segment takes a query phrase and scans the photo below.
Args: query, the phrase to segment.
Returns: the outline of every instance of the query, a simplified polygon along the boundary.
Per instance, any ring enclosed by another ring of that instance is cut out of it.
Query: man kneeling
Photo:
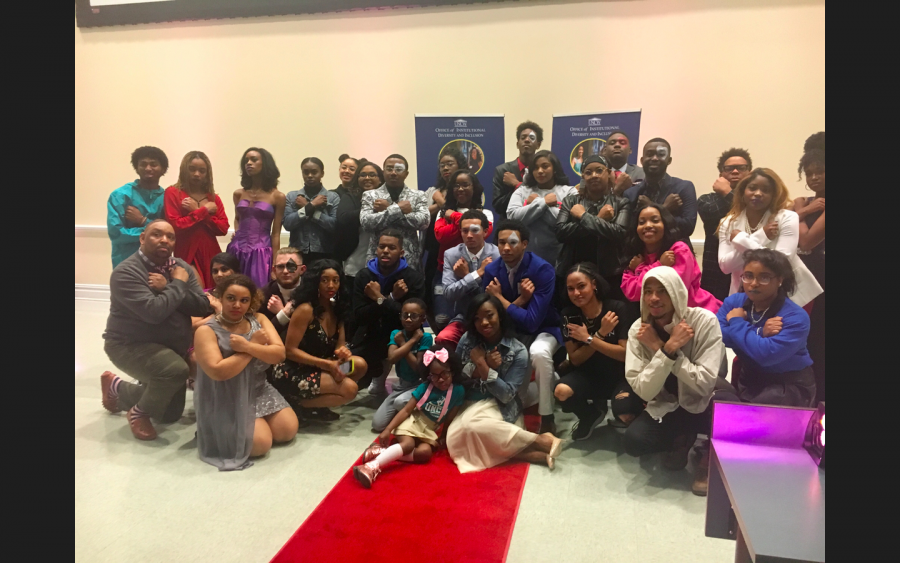
[[[646,408],[630,425],[625,432],[625,448],[628,455],[637,456],[659,451],[667,451],[662,464],[668,470],[682,470],[687,464],[688,456],[698,433],[709,433],[711,412],[711,399],[718,383],[727,373],[722,335],[716,316],[705,309],[687,306],[687,289],[676,271],[670,267],[662,266],[651,269],[642,282],[641,318],[634,323],[629,331],[625,363],[627,380],[635,392],[648,403]],[[701,462],[697,469],[696,490],[705,489],[705,472]]]
[[[192,317],[207,317],[213,310],[191,267],[181,259],[172,257],[175,241],[175,230],[166,220],[157,219],[150,222],[141,234],[139,251],[121,262],[114,270],[110,279],[110,312],[105,333],[105,351],[113,364],[138,380],[140,384],[127,383],[108,371],[101,376],[102,405],[110,412],[128,411],[128,420],[135,438],[142,440],[152,440],[158,437],[149,417],[164,423],[180,420],[185,404],[186,382],[190,371],[185,357],[192,340]]]

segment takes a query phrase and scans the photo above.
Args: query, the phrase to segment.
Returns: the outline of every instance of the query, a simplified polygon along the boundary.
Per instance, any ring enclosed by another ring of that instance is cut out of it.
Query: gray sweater
[[[192,343],[191,316],[200,317],[210,315],[213,310],[202,290],[191,267],[181,259],[175,259],[177,264],[188,271],[189,279],[187,283],[177,280],[170,280],[162,291],[158,292],[149,286],[149,270],[139,254],[135,253],[121,262],[114,270],[110,279],[110,310],[104,339],[120,343],[156,343],[166,346],[182,356],[186,354]]]

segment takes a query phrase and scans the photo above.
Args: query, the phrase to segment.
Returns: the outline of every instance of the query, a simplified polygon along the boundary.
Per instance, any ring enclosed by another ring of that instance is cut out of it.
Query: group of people
[[[241,188],[234,193],[235,233],[223,254],[216,239],[229,229],[220,198],[214,193],[210,160],[200,151],[184,155],[176,184],[163,191],[158,184],[169,163],[160,148],[140,147],[131,157],[139,178],[109,196],[109,222],[114,267],[105,348],[112,363],[139,382],[129,383],[108,371],[101,376],[102,404],[111,412],[125,411],[136,439],[156,438],[151,418],[167,423],[181,417],[187,388],[193,388],[200,458],[224,470],[243,469],[275,443],[292,440],[302,420],[331,421],[341,416],[330,409],[352,402],[361,387],[382,400],[371,421],[377,436],[354,475],[370,488],[386,464],[398,460],[425,463],[436,449],[445,446],[461,472],[482,470],[514,458],[554,467],[562,442],[553,416],[557,405],[578,417],[570,438],[584,441],[606,418],[623,433],[627,453],[637,456],[662,450],[666,469],[684,469],[698,434],[708,434],[713,401],[724,400],[807,407],[824,398],[824,132],[806,141],[799,169],[814,195],[790,201],[785,183],[769,168],[754,168],[748,151],[734,148],[721,154],[712,193],[697,198],[693,183],[669,175],[672,147],[661,137],[644,143],[639,167],[629,164],[631,141],[621,130],[610,135],[601,153],[582,158],[580,184],[571,187],[557,156],[541,148],[543,129],[527,121],[516,129],[517,159],[499,166],[493,176],[492,211],[484,208],[484,189],[465,155],[450,149],[440,155],[435,185],[424,192],[408,188],[409,161],[394,153],[382,165],[341,155],[337,190],[324,188],[324,162],[312,156],[301,161],[304,187],[284,195],[277,189],[279,172],[271,154],[263,148],[249,148],[241,158]],[[699,212],[706,231],[702,275],[690,239]],[[708,442],[700,442],[694,492],[705,495]],[[523,410],[535,406],[541,418],[538,433],[524,429]],[[736,353],[731,382],[727,381],[726,346]],[[290,232],[290,246],[280,247],[281,226]],[[385,379],[393,368],[399,381],[388,390]]]

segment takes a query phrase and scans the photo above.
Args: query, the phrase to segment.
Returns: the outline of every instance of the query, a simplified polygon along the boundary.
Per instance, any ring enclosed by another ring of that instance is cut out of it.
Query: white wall
[[[393,151],[415,157],[413,113],[505,113],[508,134],[507,157],[515,157],[514,128],[521,120],[534,119],[546,128],[545,148],[550,148],[552,114],[643,108],[641,139],[664,136],[673,144],[672,174],[694,181],[700,194],[711,190],[717,156],[732,145],[749,148],[756,164],[775,168],[797,196],[804,190],[795,173],[805,137],[825,127],[825,1],[731,0],[628,0],[616,2],[517,2],[432,9],[412,9],[75,30],[75,224],[104,225],[107,193],[136,177],[128,162],[131,149],[146,144],[159,146],[169,154],[171,166],[163,185],[174,184],[181,156],[190,149],[204,150],[213,161],[217,190],[227,201],[239,182],[238,160],[246,146],[257,145],[271,150],[282,172],[282,192],[302,186],[299,163],[304,156],[318,156],[326,162],[326,186],[337,186],[336,157],[343,152],[378,160]],[[75,232],[76,283],[106,284],[110,273],[109,244],[104,233]],[[703,238],[700,221],[694,236]]]

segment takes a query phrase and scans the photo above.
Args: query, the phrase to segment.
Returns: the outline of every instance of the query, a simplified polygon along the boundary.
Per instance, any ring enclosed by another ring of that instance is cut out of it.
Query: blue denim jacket
[[[515,338],[504,337],[498,346],[502,356],[502,363],[498,370],[489,369],[488,380],[483,380],[471,378],[476,366],[470,359],[471,350],[482,344],[482,340],[467,332],[460,340],[457,351],[463,361],[463,385],[467,391],[467,400],[476,399],[482,394],[492,396],[496,400],[505,421],[513,424],[523,411],[523,404],[518,395],[518,390],[531,370],[527,348]]]
[[[307,194],[306,188],[289,192],[287,198],[283,221],[284,228],[290,232],[290,245],[300,250],[302,254],[311,253],[320,253],[331,254],[334,250],[337,208],[340,202],[340,196],[336,192],[323,187],[318,194],[326,196],[327,202],[323,208],[318,209],[310,204],[302,208],[297,207],[295,200],[299,194],[311,202],[313,197]]]

